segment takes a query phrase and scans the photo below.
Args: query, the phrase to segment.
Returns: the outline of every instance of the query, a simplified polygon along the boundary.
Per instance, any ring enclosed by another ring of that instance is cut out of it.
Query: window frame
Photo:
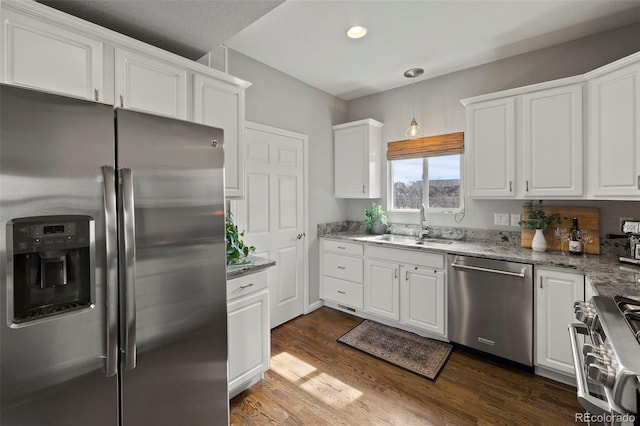
[[[464,213],[465,209],[464,174],[464,153],[459,154],[448,154],[451,155],[460,155],[460,206],[456,208],[449,208],[429,207],[428,174],[428,159],[433,157],[420,157],[423,161],[422,179],[423,185],[423,194],[422,201],[425,205],[425,211],[430,214],[436,213],[439,214],[454,214]],[[393,203],[394,196],[393,162],[398,160],[387,160],[387,200],[388,212],[394,214],[399,214],[406,213],[417,214],[419,209],[396,209]]]

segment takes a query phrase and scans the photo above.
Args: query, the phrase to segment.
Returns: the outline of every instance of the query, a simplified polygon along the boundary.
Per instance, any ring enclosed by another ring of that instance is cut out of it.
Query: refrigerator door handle
[[[136,333],[135,266],[136,253],[135,244],[135,223],[134,200],[133,182],[131,170],[127,168],[121,169],[122,201],[122,230],[124,271],[124,285],[125,289],[124,294],[124,349],[125,371],[130,371],[136,367]]]
[[[116,205],[115,172],[112,166],[102,165],[104,197],[105,236],[106,254],[106,323],[107,327],[106,334],[106,377],[110,377],[116,375],[118,371],[118,281],[117,248],[117,224]]]

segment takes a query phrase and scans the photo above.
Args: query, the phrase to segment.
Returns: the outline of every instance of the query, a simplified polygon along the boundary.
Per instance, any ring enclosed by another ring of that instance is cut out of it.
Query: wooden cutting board
[[[592,243],[585,247],[586,254],[600,254],[600,242],[599,233],[600,229],[599,216],[599,208],[593,208],[550,207],[545,206],[543,209],[547,215],[556,213],[560,214],[561,219],[561,223],[544,231],[547,247],[547,251],[561,251],[560,241],[556,240],[554,236],[554,231],[556,227],[562,227],[570,229],[572,225],[572,220],[575,216],[578,220],[578,227],[582,230],[588,229],[592,231],[594,238]],[[521,247],[530,248],[535,231],[522,228],[521,235]],[[521,216],[523,220],[529,218],[526,212],[527,208],[524,206]],[[566,241],[564,243],[564,252],[568,251],[568,245]]]

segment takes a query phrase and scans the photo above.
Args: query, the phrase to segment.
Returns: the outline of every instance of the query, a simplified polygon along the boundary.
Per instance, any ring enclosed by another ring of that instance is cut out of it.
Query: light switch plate
[[[519,214],[511,214],[510,217],[510,225],[514,227],[518,227],[520,226],[519,222],[521,221],[521,215]]]
[[[509,214],[494,213],[494,225],[505,226],[509,226]]]

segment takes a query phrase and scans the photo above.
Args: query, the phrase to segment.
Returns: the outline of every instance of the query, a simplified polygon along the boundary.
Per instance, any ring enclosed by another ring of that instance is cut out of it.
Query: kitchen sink
[[[444,245],[452,244],[453,241],[444,239],[432,238],[424,238],[417,241],[416,237],[388,234],[384,234],[373,238],[374,241],[385,241],[410,245],[415,244],[421,245],[432,244],[446,244]]]

